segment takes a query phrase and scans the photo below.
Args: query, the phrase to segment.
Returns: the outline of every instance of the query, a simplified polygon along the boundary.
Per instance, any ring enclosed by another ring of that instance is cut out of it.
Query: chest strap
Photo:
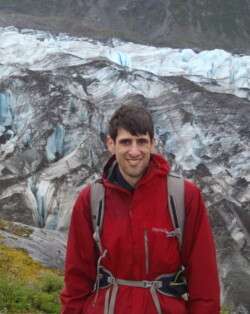
[[[115,304],[119,285],[132,287],[145,288],[149,289],[155,306],[158,314],[162,314],[159,298],[157,292],[168,296],[187,299],[187,287],[185,279],[183,275],[183,269],[175,273],[161,275],[152,281],[143,280],[139,281],[133,280],[128,280],[116,278],[107,270],[102,267],[99,270],[98,278],[97,279],[98,283],[95,285],[99,288],[108,288],[105,297],[104,314],[114,314]]]

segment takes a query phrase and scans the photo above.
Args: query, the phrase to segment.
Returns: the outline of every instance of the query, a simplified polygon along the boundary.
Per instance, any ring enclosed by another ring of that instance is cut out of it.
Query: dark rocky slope
[[[250,4],[249,0],[236,1],[220,0],[209,1],[201,0],[177,0],[149,0],[145,1],[141,0],[112,1],[106,0],[73,0],[69,1],[49,0],[0,0],[0,26],[14,25],[21,28],[43,29],[53,32],[65,32],[80,36],[87,36],[92,38],[105,39],[116,37],[130,41],[162,46],[207,49],[222,48],[228,50],[240,52],[241,51],[250,52]]]

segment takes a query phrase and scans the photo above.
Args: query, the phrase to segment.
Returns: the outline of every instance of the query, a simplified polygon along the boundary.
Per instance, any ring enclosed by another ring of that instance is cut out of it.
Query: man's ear
[[[111,154],[114,154],[115,152],[115,145],[114,141],[110,136],[109,134],[106,139],[106,144],[108,149]]]

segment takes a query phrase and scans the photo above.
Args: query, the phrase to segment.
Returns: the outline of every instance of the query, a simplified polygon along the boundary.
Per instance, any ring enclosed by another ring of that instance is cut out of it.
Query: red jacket
[[[114,277],[131,280],[154,280],[158,275],[176,272],[182,263],[185,265],[189,296],[189,301],[159,294],[159,298],[163,314],[219,314],[220,310],[218,277],[214,244],[206,210],[199,189],[191,182],[185,180],[185,201],[186,213],[183,245],[181,255],[176,238],[167,238],[165,231],[171,231],[173,228],[168,208],[166,185],[166,176],[169,171],[169,167],[166,161],[159,155],[153,155],[146,173],[137,184],[132,192],[110,182],[104,174],[103,181],[105,188],[105,213],[101,235],[102,243],[108,252],[101,264],[112,273]],[[98,252],[93,237],[93,230],[90,215],[90,186],[82,190],[74,206],[70,225],[65,266],[65,286],[61,294],[62,310],[61,314],[104,314],[104,300],[107,288],[100,289],[97,296],[92,291],[96,278],[96,265],[98,257]],[[120,286],[116,300],[115,309],[115,314],[155,314],[156,310],[149,289],[124,286]],[[147,233],[148,253],[146,262],[145,241],[145,233]]]

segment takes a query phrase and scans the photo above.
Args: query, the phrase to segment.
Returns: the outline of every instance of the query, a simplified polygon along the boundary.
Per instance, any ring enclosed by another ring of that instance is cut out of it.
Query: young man
[[[196,186],[185,180],[185,222],[182,245],[177,241],[168,203],[167,176],[170,170],[168,163],[163,157],[154,153],[154,134],[152,118],[143,107],[132,105],[124,105],[117,110],[110,121],[107,145],[112,156],[105,167],[101,181],[105,190],[105,208],[100,237],[99,250],[93,237],[94,229],[91,216],[90,185],[82,190],[74,206],[69,233],[65,270],[65,286],[61,294],[62,314],[168,314],[219,314],[220,310],[218,277],[217,272],[215,249],[207,214],[200,192]],[[185,268],[184,274],[187,285],[188,298],[182,298],[183,291],[178,294],[178,286],[183,289],[182,264]]]

